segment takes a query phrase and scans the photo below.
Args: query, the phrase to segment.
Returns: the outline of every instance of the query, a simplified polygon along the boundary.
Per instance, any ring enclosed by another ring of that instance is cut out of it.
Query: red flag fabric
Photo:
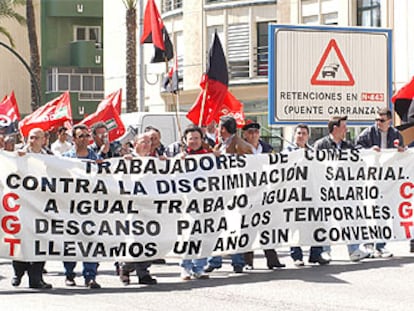
[[[30,130],[34,128],[40,128],[46,131],[51,131],[63,125],[67,121],[72,122],[72,115],[69,92],[64,92],[63,94],[42,106],[19,122],[20,131],[24,137],[28,136]]]
[[[119,89],[119,90],[112,93],[106,96],[104,100],[101,101],[97,108],[97,111],[99,111],[103,109],[106,109],[106,105],[108,104],[112,104],[119,115],[120,114],[121,114],[122,93],[122,89]]]
[[[411,81],[405,85],[392,96],[392,102],[394,103],[399,99],[408,99],[410,100],[414,98],[414,77],[412,77]]]
[[[405,85],[399,90],[396,92],[392,98],[394,105],[395,110],[400,117],[403,123],[408,123],[414,123],[414,76],[410,82]],[[405,124],[404,127],[405,129],[409,125]],[[399,128],[401,131],[403,128]]]
[[[0,104],[0,128],[3,133],[9,134],[15,132],[17,132],[18,128],[17,123],[20,119],[20,115],[17,103],[13,90],[10,95],[5,97]]]
[[[230,114],[239,118],[238,124],[240,128],[243,124],[244,117],[243,110],[243,106],[228,90],[228,71],[223,49],[218,36],[215,32],[213,43],[209,51],[209,60],[206,74],[203,75],[200,85],[202,89],[194,105],[190,109],[187,114],[187,118],[196,124],[205,126],[211,123],[213,120],[218,122],[221,116]],[[203,112],[200,124],[200,120],[201,110]],[[203,98],[205,97],[204,108],[203,105]]]
[[[154,0],[148,0],[145,10],[144,16],[143,29],[143,33],[141,37],[141,44],[146,43],[153,43],[155,49],[155,53],[153,58],[151,62],[155,63],[158,62],[164,62],[166,58],[168,60],[173,59],[173,49],[172,44],[167,31],[164,25]]]
[[[110,100],[110,96],[111,97],[116,99],[115,92],[109,95],[99,104],[96,112],[83,119],[80,123],[87,125],[88,127],[92,127],[96,123],[102,121],[108,126],[109,140],[113,141],[121,136],[125,133],[125,128],[123,123],[116,108],[114,103],[117,100]]]
[[[160,15],[157,7],[154,0],[148,0],[145,10],[144,16],[143,29],[143,33],[141,37],[141,43],[152,43],[161,50],[165,50],[164,39],[163,41],[162,30],[164,26],[162,19]]]
[[[233,94],[229,91],[228,91],[219,112],[216,120],[214,120],[218,123],[219,122],[219,118],[224,115],[229,115],[234,117],[237,123],[237,128],[241,128],[245,125],[245,121],[244,108],[243,103],[236,99]]]

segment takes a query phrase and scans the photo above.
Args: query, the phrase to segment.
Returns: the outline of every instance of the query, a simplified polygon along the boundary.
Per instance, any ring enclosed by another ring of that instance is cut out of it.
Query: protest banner
[[[366,150],[331,150],[309,151],[299,150],[288,154],[236,155],[223,155],[216,157],[210,154],[163,160],[149,157],[132,159],[114,158],[97,163],[86,160],[63,158],[46,155],[28,154],[22,157],[5,151],[0,151],[0,192],[2,205],[0,209],[0,257],[18,260],[90,260],[94,261],[117,260],[131,260],[138,261],[169,257],[198,258],[214,255],[245,252],[254,249],[268,249],[285,246],[308,245],[347,244],[358,242],[406,240],[412,238],[414,179],[414,151],[399,152],[388,150],[377,152]]]

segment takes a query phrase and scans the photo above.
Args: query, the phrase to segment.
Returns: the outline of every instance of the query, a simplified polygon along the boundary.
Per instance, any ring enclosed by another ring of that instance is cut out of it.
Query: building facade
[[[49,0],[34,0],[34,4],[37,33],[41,67],[41,80],[42,105],[65,91],[70,91],[73,117],[76,122],[96,110],[97,105],[104,97],[103,52],[103,0],[67,0],[63,1]],[[30,102],[30,75],[22,63],[15,57],[6,51],[0,49],[0,65],[3,72],[9,72],[0,76],[0,93],[2,97],[14,90],[21,114],[25,115],[31,113]],[[6,27],[16,41],[16,52],[30,65],[30,58],[27,28],[11,21],[5,20]],[[25,6],[17,8],[19,13],[25,17]]]
[[[58,96],[65,91],[69,90],[71,97],[72,115],[75,122],[81,120],[87,115],[96,111],[97,104],[104,98],[103,49],[103,0],[67,0],[63,1],[47,0],[41,0],[41,57],[42,79],[42,89],[44,93],[44,101],[46,102]]]

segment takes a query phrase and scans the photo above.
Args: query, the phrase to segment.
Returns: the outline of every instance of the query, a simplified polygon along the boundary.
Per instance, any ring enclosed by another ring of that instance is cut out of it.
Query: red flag
[[[244,117],[243,110],[243,106],[228,90],[228,71],[223,49],[218,36],[215,32],[213,43],[209,51],[209,60],[206,74],[203,75],[200,85],[202,89],[195,103],[187,114],[187,118],[191,120],[195,124],[199,124],[201,111],[203,110],[201,125],[208,125],[214,120],[218,123],[220,116],[228,114],[237,115],[239,120],[237,125],[242,126]],[[203,98],[205,97],[204,108],[203,105]]]
[[[107,125],[108,129],[109,136],[109,140],[112,141],[122,136],[125,132],[125,128],[114,103],[117,101],[115,100],[110,100],[110,98],[119,98],[120,102],[120,96],[113,95],[119,92],[118,91],[109,95],[99,104],[96,112],[83,119],[80,123],[87,125],[88,127],[92,127],[96,123],[102,121]]]
[[[50,131],[56,129],[60,126],[64,125],[65,122],[68,121],[72,122],[72,114],[70,102],[70,97],[69,92],[64,92],[63,94],[42,106],[19,122],[19,127],[21,132],[24,137],[27,137],[30,130],[34,128],[40,128],[46,131]]]
[[[2,130],[2,132],[9,134],[17,131],[18,128],[17,123],[20,119],[20,116],[16,99],[13,90],[10,95],[5,97],[1,103],[0,101],[0,127]]]
[[[245,124],[245,119],[243,103],[236,99],[233,94],[229,91],[228,91],[215,121],[218,123],[221,116],[226,115],[234,116],[233,117],[237,123],[237,127],[242,128]]]
[[[103,109],[106,109],[106,105],[108,104],[112,104],[119,115],[121,113],[122,93],[122,89],[119,89],[119,90],[112,93],[106,96],[100,103],[97,108],[97,111],[99,111]]]
[[[143,29],[143,33],[141,37],[141,44],[146,43],[153,43],[155,50],[155,54],[152,60],[153,63],[158,62],[164,62],[166,57],[167,61],[173,58],[173,49],[172,44],[167,31],[164,25],[154,0],[148,0],[145,10],[144,16]]]
[[[395,110],[400,117],[403,123],[411,122],[410,123],[414,122],[414,102],[413,104],[414,98],[414,76],[410,82],[405,85],[399,90],[396,92],[392,98],[394,105]]]

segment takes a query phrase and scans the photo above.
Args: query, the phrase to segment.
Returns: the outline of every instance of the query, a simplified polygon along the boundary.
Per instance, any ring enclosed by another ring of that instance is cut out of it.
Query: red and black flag
[[[161,62],[165,62],[166,59],[169,60],[173,58],[173,47],[167,31],[164,25],[154,0],[148,0],[145,10],[144,19],[143,29],[143,33],[141,37],[141,44],[146,43],[153,43],[155,50],[154,56],[151,61],[153,63]]]
[[[414,76],[411,81],[405,85],[399,90],[396,92],[392,98],[392,102],[394,103],[394,108],[403,123],[401,127],[407,128],[409,123],[414,123]]]
[[[168,92],[176,94],[178,92],[179,88],[179,84],[178,65],[177,58],[176,56],[174,63],[174,64],[164,78],[163,83],[163,88]]]
[[[396,127],[400,132],[404,139],[404,143],[408,145],[414,140],[414,76],[410,82],[405,85],[399,90],[396,92],[392,98],[392,102],[394,103],[394,108],[396,112],[399,116],[402,122],[402,124]]]
[[[222,46],[217,33],[215,33],[213,42],[210,48],[206,74],[205,72],[200,83],[202,89],[195,103],[187,114],[187,118],[191,120],[194,124],[199,124],[201,119],[201,125],[209,125],[214,119],[217,123],[222,115],[236,115],[243,116],[243,106],[228,90],[228,72],[226,60]],[[239,126],[242,126],[241,122],[244,117],[239,117]],[[199,117],[202,113],[202,118]]]

